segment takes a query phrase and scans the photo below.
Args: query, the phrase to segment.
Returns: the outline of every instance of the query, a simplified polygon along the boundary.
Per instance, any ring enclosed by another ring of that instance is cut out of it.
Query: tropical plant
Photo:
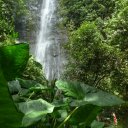
[[[102,110],[102,108],[107,107],[118,105],[119,105],[125,102],[115,96],[102,91],[95,88],[82,83],[77,82],[65,81],[57,81],[55,85],[54,81],[52,81],[50,86],[45,86],[38,83],[34,81],[28,80],[18,79],[20,88],[17,92],[18,99],[17,101],[14,97],[15,102],[18,102],[18,109],[25,114],[24,115],[22,122],[22,126],[25,127],[30,127],[35,126],[38,128],[50,128],[48,127],[57,128],[71,127],[75,128],[79,127],[81,128],[90,127],[95,128],[97,125],[103,127],[105,123],[102,123],[95,121],[96,117]],[[14,86],[13,86],[12,90],[14,90]],[[13,82],[12,85],[14,85],[15,84]]]
[[[25,69],[23,73],[23,76],[22,76],[24,79],[28,79],[36,81],[44,85],[46,82],[47,84],[47,81],[45,77],[44,78],[43,68],[42,70],[42,65],[40,63],[36,62],[33,56],[31,55],[29,58],[28,62]]]
[[[16,42],[17,37],[18,39],[18,34],[19,33],[15,32],[15,28],[16,20],[19,16],[23,15],[26,11],[27,10],[25,5],[24,0],[0,0],[0,45],[2,45],[15,44]]]
[[[79,127],[83,128],[88,127],[92,127],[92,128],[96,125],[104,126],[104,123],[100,123],[95,121],[97,114],[101,111],[103,107],[110,106],[119,105],[125,102],[113,95],[112,95],[85,84],[77,82],[65,81],[57,81],[55,85],[55,81],[52,81],[47,84],[46,83],[43,85],[33,80],[27,80],[15,77],[20,77],[22,73],[26,66],[29,57],[28,50],[28,44],[18,44],[16,45],[8,46],[0,48],[0,64],[1,68],[0,77],[1,86],[0,93],[1,96],[0,101],[2,104],[0,107],[1,112],[0,119],[0,125],[1,125],[7,128],[28,127],[37,126],[35,127],[41,128],[54,127],[52,128],[71,127]],[[7,81],[10,81],[8,85],[9,87],[10,93],[8,92]],[[23,113],[17,112],[16,108],[21,112]],[[11,99],[11,94],[13,99]],[[5,123],[8,119],[9,121]]]
[[[22,117],[23,115],[16,110],[16,106],[15,106],[10,94],[8,90],[8,86],[7,82],[14,79],[16,77],[20,76],[24,69],[28,59],[29,55],[29,50],[28,44],[19,44],[17,45],[8,46],[4,47],[0,47],[0,104],[1,102],[0,109],[0,125],[1,127],[12,128],[16,128],[20,126]]]

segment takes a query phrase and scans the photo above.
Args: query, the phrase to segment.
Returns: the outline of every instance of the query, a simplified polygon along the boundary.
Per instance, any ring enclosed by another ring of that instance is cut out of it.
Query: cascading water
[[[55,14],[56,8],[56,1],[54,0],[43,0],[41,12],[41,17],[40,28],[39,32],[37,36],[37,42],[35,52],[35,56],[37,61],[41,63],[44,69],[44,73],[46,77],[46,79],[50,80],[57,79],[60,77],[61,62],[60,47],[60,43],[58,43],[58,39],[56,31],[56,25],[57,19]]]

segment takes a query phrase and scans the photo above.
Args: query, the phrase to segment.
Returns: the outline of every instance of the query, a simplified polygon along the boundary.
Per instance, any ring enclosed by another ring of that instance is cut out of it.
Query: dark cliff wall
[[[16,30],[19,34],[19,41],[26,41],[30,43],[31,45],[35,43],[36,39],[36,35],[37,31],[39,28],[40,13],[41,5],[43,1],[44,0],[26,0],[26,4],[27,10],[24,14],[19,16],[20,17],[16,17],[15,22],[15,28]]]

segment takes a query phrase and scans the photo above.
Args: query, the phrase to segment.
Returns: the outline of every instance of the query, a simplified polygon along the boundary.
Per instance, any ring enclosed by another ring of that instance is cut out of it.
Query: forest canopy
[[[17,19],[19,16],[24,14],[25,12],[26,14],[27,8],[26,10],[25,0],[0,0],[0,43],[1,41],[0,45],[10,44],[14,44],[16,39],[18,38],[18,34],[19,33],[15,32],[15,23]]]
[[[69,57],[68,56],[69,63],[67,67],[66,75],[65,75],[67,79],[72,79],[84,82],[91,85],[110,91],[117,94],[122,95],[127,99],[128,83],[128,42],[128,36],[127,38],[128,32],[128,1],[126,0],[71,0],[73,1],[67,0],[60,0],[60,14],[63,18],[62,25],[68,29],[68,35],[69,39],[67,44],[64,46],[68,53]]]

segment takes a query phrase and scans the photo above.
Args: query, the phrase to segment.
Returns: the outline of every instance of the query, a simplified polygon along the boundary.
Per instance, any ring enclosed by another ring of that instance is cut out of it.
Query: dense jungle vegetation
[[[60,17],[60,21],[58,25],[60,28],[65,30],[68,40],[63,47],[65,49],[68,63],[65,67],[65,71],[62,77],[62,80],[47,81],[44,76],[41,64],[35,61],[29,51],[29,43],[17,43],[19,36],[15,26],[20,16],[25,15],[29,15],[29,11],[26,5],[26,0],[0,0],[0,127],[3,128],[128,128],[128,102],[127,104],[128,97],[128,0],[58,0],[58,16]],[[114,121],[113,119],[112,112],[114,116]]]
[[[71,0],[73,1],[65,0],[60,0],[61,10],[60,14],[64,17],[63,21],[63,25],[68,29],[68,33],[69,41],[66,46],[66,48],[70,56],[69,57],[70,64],[68,68],[68,77],[71,79],[75,79],[86,83],[92,85],[117,93],[127,98],[128,78],[128,62],[127,58],[128,46],[127,44],[128,38],[127,39],[128,31],[128,1],[126,0],[104,0],[106,1],[100,0]]]

